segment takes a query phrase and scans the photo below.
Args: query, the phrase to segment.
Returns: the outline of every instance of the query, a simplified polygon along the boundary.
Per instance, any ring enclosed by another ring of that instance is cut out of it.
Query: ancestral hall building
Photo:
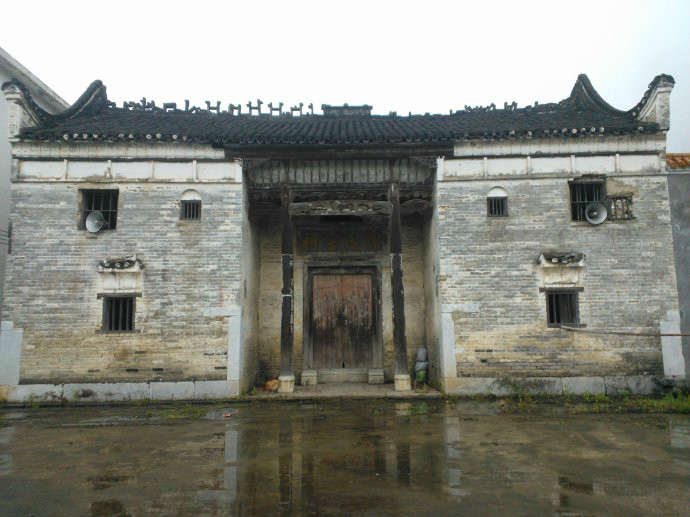
[[[373,115],[371,106],[322,106],[322,112],[250,103],[247,108],[208,103],[202,108],[143,101],[115,106],[101,81],[94,82],[73,106],[54,116],[42,110],[17,80],[2,85],[9,104],[13,160],[12,239],[7,265],[0,382],[6,399],[107,400],[134,398],[174,399],[236,396],[264,379],[279,377],[280,391],[293,391],[295,383],[350,382],[394,382],[397,390],[408,390],[417,348],[428,347],[430,379],[448,393],[505,393],[519,384],[544,393],[648,391],[664,373],[659,329],[677,327],[678,307],[665,155],[672,77],[656,76],[636,107],[623,112],[606,103],[582,74],[566,99],[556,103],[465,108],[445,115]],[[624,331],[638,336],[591,333]]]

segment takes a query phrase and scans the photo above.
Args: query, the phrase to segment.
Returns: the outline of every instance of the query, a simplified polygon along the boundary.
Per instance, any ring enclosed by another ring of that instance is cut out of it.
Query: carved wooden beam
[[[431,203],[424,199],[413,199],[405,202],[400,205],[400,211],[401,215],[405,215],[413,213],[423,213],[431,207]]]
[[[357,216],[376,215],[389,215],[391,208],[390,202],[384,201],[355,200],[326,200],[322,201],[317,201],[294,203],[290,204],[290,215],[295,216],[317,216],[340,215],[353,215]]]

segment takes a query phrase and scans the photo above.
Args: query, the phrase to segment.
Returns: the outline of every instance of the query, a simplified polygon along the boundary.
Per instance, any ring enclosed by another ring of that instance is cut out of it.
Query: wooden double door
[[[374,268],[322,268],[314,271],[310,276],[310,335],[312,368],[333,370],[338,369],[366,369],[374,366],[374,346],[377,340],[377,292],[376,277]]]

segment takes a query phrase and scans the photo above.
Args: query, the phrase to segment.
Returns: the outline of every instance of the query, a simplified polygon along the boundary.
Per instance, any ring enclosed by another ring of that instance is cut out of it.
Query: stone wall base
[[[516,394],[543,395],[560,395],[605,394],[611,396],[618,396],[626,394],[639,395],[649,395],[658,391],[661,386],[661,378],[650,376],[612,376],[610,377],[562,377],[496,378],[452,377],[444,378],[440,381],[446,394],[463,396],[482,395],[509,396]]]
[[[20,403],[58,404],[67,402],[74,403],[96,403],[153,400],[162,401],[193,400],[197,401],[234,398],[240,395],[239,381],[222,381],[156,382],[126,383],[96,383],[0,385],[0,402]]]

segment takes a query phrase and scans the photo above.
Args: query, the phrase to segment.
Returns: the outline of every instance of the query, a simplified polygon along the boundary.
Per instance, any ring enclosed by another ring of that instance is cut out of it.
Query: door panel
[[[312,329],[314,360],[315,368],[368,368],[371,360],[374,324],[372,274],[315,274],[312,279]]]

